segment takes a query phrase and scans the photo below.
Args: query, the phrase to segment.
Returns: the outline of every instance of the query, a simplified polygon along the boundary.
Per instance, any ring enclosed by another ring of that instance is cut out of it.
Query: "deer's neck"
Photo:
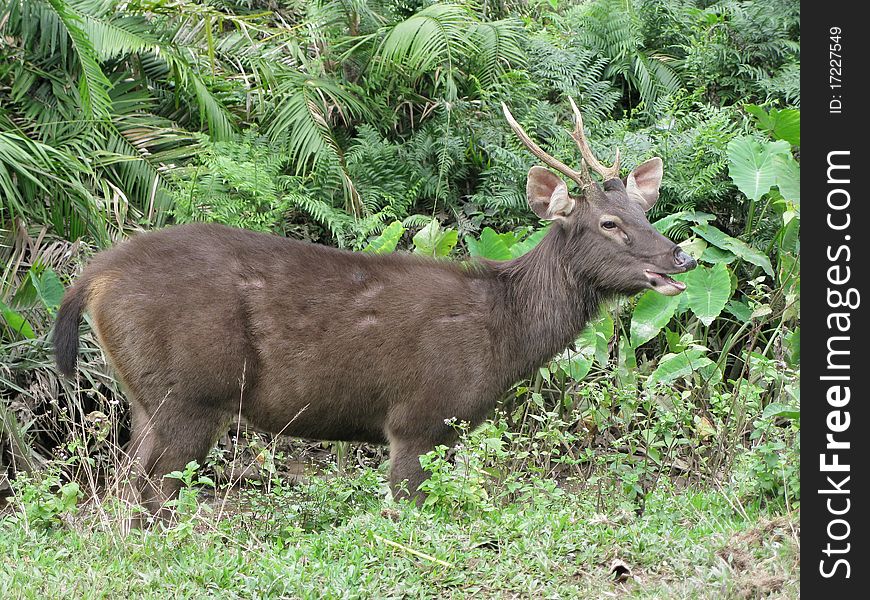
[[[528,375],[571,344],[591,317],[597,314],[598,308],[608,294],[579,277],[564,260],[565,233],[554,225],[550,232],[532,251],[517,259],[496,265],[503,304],[498,312],[503,322],[498,329],[506,333],[501,340],[501,355],[505,365],[505,376],[513,382]]]

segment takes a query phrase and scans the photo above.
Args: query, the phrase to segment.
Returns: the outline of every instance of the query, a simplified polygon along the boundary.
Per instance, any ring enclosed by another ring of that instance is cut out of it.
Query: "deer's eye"
[[[615,222],[611,221],[604,221],[600,224],[603,229],[612,230],[616,228],[617,226]]]

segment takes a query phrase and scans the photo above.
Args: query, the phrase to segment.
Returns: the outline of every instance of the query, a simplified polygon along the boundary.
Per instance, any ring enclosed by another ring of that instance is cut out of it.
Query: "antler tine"
[[[502,102],[503,113],[511,128],[527,148],[537,157],[546,164],[564,175],[574,181],[580,186],[585,188],[591,181],[587,173],[585,178],[583,173],[576,171],[545,152],[531,139],[513,117],[506,104]]]
[[[619,147],[616,148],[615,163],[610,167],[606,167],[599,161],[594,156],[587,142],[584,134],[582,116],[573,98],[569,97],[570,103],[575,116],[575,130],[570,134],[577,144],[584,160],[592,169],[602,177],[604,181],[614,178],[618,178],[619,174],[620,156]]]

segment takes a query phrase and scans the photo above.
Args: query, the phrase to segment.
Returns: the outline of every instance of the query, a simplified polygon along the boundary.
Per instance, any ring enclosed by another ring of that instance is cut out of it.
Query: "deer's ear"
[[[663,166],[661,158],[654,157],[637,166],[628,176],[626,180],[626,191],[629,197],[637,202],[647,211],[654,205],[659,196],[659,190],[663,175]]]
[[[539,166],[535,166],[530,169],[527,180],[527,200],[530,207],[540,219],[550,220],[563,219],[571,213],[575,205],[575,201],[569,196],[567,186],[565,182],[545,168]]]

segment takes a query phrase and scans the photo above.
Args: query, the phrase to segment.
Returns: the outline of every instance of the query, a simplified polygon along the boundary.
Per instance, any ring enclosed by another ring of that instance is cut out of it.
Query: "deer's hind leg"
[[[166,503],[176,497],[182,484],[181,480],[165,477],[174,471],[181,471],[192,460],[202,465],[209,451],[228,424],[228,417],[214,410],[208,410],[204,403],[171,397],[171,393],[152,411],[148,411],[139,403],[132,401],[132,435],[128,450],[131,463],[130,474],[130,483],[125,494],[133,503],[142,505],[149,515],[167,520],[173,515]]]

